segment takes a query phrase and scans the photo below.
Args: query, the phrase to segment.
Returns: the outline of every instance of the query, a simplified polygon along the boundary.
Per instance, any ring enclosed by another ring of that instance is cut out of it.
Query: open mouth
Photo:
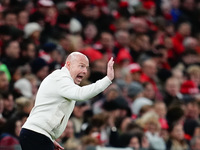
[[[82,80],[84,76],[82,75],[77,75],[77,78],[78,80]]]

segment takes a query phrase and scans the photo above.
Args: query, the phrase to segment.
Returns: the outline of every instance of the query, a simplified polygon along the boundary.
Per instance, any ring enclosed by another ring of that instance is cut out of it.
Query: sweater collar
[[[61,69],[61,71],[62,71],[68,75],[72,78],[69,71],[66,67],[67,66],[63,66]]]

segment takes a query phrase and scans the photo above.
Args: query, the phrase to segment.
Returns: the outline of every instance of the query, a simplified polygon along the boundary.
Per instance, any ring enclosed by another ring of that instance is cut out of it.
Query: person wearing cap
[[[48,64],[50,64],[54,62],[61,63],[63,55],[62,57],[60,53],[57,49],[57,45],[51,42],[49,42],[45,43],[42,47],[42,48],[39,52],[39,57],[44,59]]]
[[[132,64],[128,65],[128,70],[130,71],[131,75],[132,81],[135,81],[140,82],[140,77],[142,72],[141,67],[138,63],[130,63]]]
[[[66,127],[69,118],[74,108],[76,101],[84,101],[90,99],[103,91],[111,84],[114,77],[114,70],[113,68],[114,62],[112,57],[108,62],[107,67],[107,75],[103,78],[92,84],[85,86],[78,86],[87,74],[87,70],[89,66],[89,61],[87,57],[83,54],[79,52],[74,52],[67,56],[65,66],[60,69],[56,70],[46,77],[42,82],[40,86],[36,97],[35,104],[27,120],[24,124],[21,131],[20,136],[20,143],[23,150],[46,150],[63,149],[55,140],[60,136]]]
[[[134,102],[135,99],[141,97],[143,97],[143,92],[144,90],[142,84],[138,82],[131,82],[128,86],[127,91],[127,95],[130,99],[131,103]]]
[[[49,71],[49,67],[47,62],[42,58],[38,57],[39,58],[36,58],[32,61],[30,65],[31,65],[31,70],[34,75],[36,75],[36,76],[38,79],[39,85],[41,81],[48,75]]]

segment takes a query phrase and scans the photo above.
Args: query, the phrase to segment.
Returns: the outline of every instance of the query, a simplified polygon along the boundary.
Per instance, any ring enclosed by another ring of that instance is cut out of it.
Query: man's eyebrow
[[[83,65],[87,67],[89,67],[89,65],[87,65],[84,63],[81,62],[78,64]]]

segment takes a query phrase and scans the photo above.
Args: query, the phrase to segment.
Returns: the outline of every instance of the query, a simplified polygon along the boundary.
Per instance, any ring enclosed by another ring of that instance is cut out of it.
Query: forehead
[[[0,75],[0,79],[5,78],[6,78],[6,74],[5,73],[1,73]]]
[[[77,57],[76,58],[75,62],[79,64],[84,64],[88,66],[89,65],[89,61],[87,57],[84,55],[80,55]]]

